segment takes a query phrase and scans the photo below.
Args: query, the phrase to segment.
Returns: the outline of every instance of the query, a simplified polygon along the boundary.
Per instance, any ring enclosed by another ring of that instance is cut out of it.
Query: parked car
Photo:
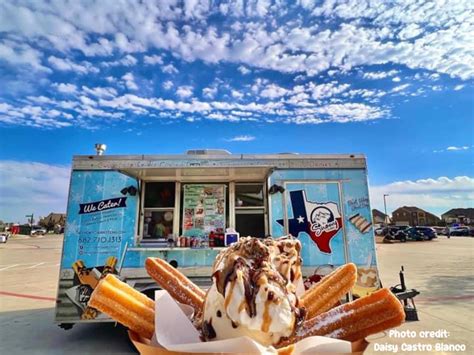
[[[388,226],[390,227],[386,227],[383,231],[383,235],[385,236],[384,241],[389,241],[398,240],[402,242],[404,242],[407,240],[406,235],[404,231],[407,228],[396,226]]]
[[[5,243],[7,242],[10,235],[10,233],[8,232],[1,232],[0,235],[0,243]]]
[[[437,234],[435,229],[431,227],[422,226],[418,226],[414,228],[417,228],[423,234],[425,235],[425,239],[430,240],[437,238]]]
[[[421,241],[425,239],[423,234],[418,230],[414,227],[411,227],[406,230],[402,232],[406,234],[405,235],[407,240],[412,240]]]
[[[426,240],[431,240],[438,237],[431,227],[424,227],[418,226],[416,227],[411,227],[403,231],[400,231],[400,233],[404,233],[406,240],[415,240],[419,241]]]
[[[399,231],[399,232],[393,235],[386,235],[384,238],[384,242],[389,241],[397,240],[401,242],[406,242],[407,240],[406,232],[405,234],[403,231]]]
[[[447,231],[448,231],[450,230],[445,227],[432,227],[438,236],[439,235],[447,235]]]
[[[386,226],[388,227],[383,227],[378,229],[375,231],[377,235],[382,235],[384,236],[388,234],[393,235],[397,233],[400,229],[400,227],[398,226]]]
[[[470,236],[471,234],[470,228],[468,227],[453,227],[455,228],[450,228],[449,235],[450,236]]]
[[[44,235],[47,233],[47,230],[44,228],[40,226],[32,226],[32,228],[30,234],[31,235],[33,236]]]

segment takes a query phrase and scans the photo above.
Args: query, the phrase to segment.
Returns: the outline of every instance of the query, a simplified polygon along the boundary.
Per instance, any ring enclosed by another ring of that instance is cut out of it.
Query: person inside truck
[[[154,234],[153,232],[154,237],[158,238],[162,238],[166,236],[166,228],[164,224],[163,223],[162,216],[158,217],[156,223],[154,227]]]

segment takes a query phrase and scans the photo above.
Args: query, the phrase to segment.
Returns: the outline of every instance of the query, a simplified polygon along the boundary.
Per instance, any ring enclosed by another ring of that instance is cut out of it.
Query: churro
[[[100,275],[96,270],[87,268],[82,260],[78,260],[73,263],[72,267],[74,270],[81,283],[81,284],[88,285],[93,289],[96,287],[99,281]]]
[[[342,305],[309,320],[305,321],[299,329],[295,332],[294,336],[281,342],[278,346],[286,346],[311,336],[325,336],[350,341],[355,341],[376,333],[398,326],[403,323],[405,316],[403,307],[398,299],[388,289],[384,288],[369,295],[352,302]]]
[[[113,319],[141,335],[147,338],[151,338],[154,332],[154,301],[125,283],[121,281],[112,274],[108,274],[99,282],[91,296],[88,305],[108,315]]]
[[[338,268],[314,285],[304,293],[300,300],[306,310],[306,319],[310,319],[331,309],[354,285],[357,279],[357,269],[354,263],[349,263]]]
[[[363,233],[367,233],[372,225],[373,224],[358,213],[348,218],[350,219],[349,220],[359,231]]]
[[[149,275],[165,290],[177,301],[183,304],[186,304],[193,307],[196,313],[200,313],[203,307],[205,295],[205,292],[179,271],[164,260],[157,258],[146,258],[145,267]]]

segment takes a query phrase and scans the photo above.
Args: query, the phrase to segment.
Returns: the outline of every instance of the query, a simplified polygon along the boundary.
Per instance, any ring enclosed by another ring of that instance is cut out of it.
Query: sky
[[[70,168],[73,155],[94,153],[94,143],[107,143],[107,154],[176,154],[198,148],[221,148],[236,153],[363,153],[367,158],[372,207],[383,210],[383,194],[387,194],[387,208],[389,212],[403,205],[418,206],[438,215],[454,207],[474,207],[474,40],[474,2],[467,0],[425,1],[301,0],[289,5],[283,1],[131,1],[18,1],[2,0],[0,6],[0,220],[25,222],[25,214],[45,215],[66,210]]]

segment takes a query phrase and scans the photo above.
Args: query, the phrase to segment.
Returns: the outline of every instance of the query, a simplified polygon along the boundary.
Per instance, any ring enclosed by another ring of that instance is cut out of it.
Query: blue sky
[[[150,2],[121,1],[29,2],[5,0],[0,5],[0,170],[1,219],[23,221],[26,213],[44,214],[65,209],[71,155],[92,153],[94,142],[105,142],[108,146],[107,154],[180,153],[193,148],[224,148],[236,153],[364,153],[368,160],[372,207],[383,209],[382,195],[389,192],[388,209],[392,210],[402,205],[416,205],[439,215],[452,207],[473,207],[474,193],[473,155],[474,147],[473,92],[474,60],[471,35],[474,29],[474,7],[470,1],[425,2],[406,0],[393,4],[383,1],[300,1],[291,6],[278,1],[211,2],[198,0]]]

